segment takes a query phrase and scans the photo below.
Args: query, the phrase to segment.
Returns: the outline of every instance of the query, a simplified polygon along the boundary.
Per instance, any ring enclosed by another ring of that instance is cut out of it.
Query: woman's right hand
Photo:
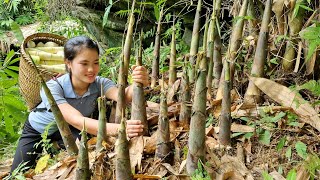
[[[143,130],[144,126],[142,124],[140,120],[128,120],[126,121],[127,125],[126,128],[127,136],[130,138],[136,137],[142,135]]]

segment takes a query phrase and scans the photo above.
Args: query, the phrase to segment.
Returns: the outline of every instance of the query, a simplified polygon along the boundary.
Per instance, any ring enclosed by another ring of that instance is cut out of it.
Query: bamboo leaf
[[[288,147],[288,148],[285,154],[286,158],[290,161],[291,160],[292,152],[292,151],[291,147]]]
[[[308,158],[307,157],[307,147],[303,142],[299,141],[295,144],[295,148],[299,156],[303,158],[304,159]]]
[[[7,55],[4,61],[2,66],[5,67],[8,65],[6,64],[10,64],[9,63],[15,54],[14,50],[11,50]]]
[[[10,76],[14,78],[18,78],[18,74],[17,73],[13,71],[8,69],[4,69],[4,72]]]
[[[160,15],[160,11],[159,7],[154,5],[154,14],[156,18],[157,22],[159,22]]]
[[[307,6],[301,4],[300,7],[308,11],[314,11],[314,10]]]
[[[15,66],[8,66],[7,68],[15,71],[19,71],[19,67]]]
[[[286,138],[284,137],[282,137],[277,145],[276,149],[278,150],[276,151],[280,151],[284,146],[286,141]]]
[[[286,180],[296,180],[296,173],[295,169],[291,169],[293,170],[290,170],[286,178]]]
[[[310,59],[312,56],[316,51],[318,46],[320,46],[320,39],[318,39],[318,40],[310,42],[308,50],[307,58],[306,56],[307,61],[310,60]]]
[[[265,145],[269,145],[270,144],[271,136],[270,131],[266,130],[265,129],[264,133],[259,135],[259,142],[260,142]]]
[[[108,18],[110,11],[110,10],[112,6],[112,4],[110,4],[105,8],[105,12],[103,18],[103,27],[105,27],[107,23]]]
[[[12,118],[8,113],[7,115],[5,111],[5,115],[6,114],[4,118],[5,122],[5,126],[6,132],[10,133],[11,135],[15,134],[13,127]]]
[[[15,63],[16,62],[20,61],[20,60],[19,56],[18,58],[16,58],[10,61],[8,65],[11,65]]]

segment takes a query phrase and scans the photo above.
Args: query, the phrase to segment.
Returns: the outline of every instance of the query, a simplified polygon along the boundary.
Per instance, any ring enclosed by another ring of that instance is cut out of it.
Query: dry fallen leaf
[[[262,78],[250,77],[250,80],[253,81],[256,86],[267,95],[274,100],[280,104],[284,106],[290,107],[293,109],[303,122],[309,124],[315,128],[319,131],[320,131],[320,118],[319,118],[317,113],[311,105],[306,101],[297,93],[284,86],[277,83],[268,79]]]
[[[139,137],[132,138],[130,141],[129,149],[130,157],[131,169],[134,170],[136,166],[140,171],[141,167],[141,163],[144,147],[145,147],[144,138],[143,136],[139,136]]]

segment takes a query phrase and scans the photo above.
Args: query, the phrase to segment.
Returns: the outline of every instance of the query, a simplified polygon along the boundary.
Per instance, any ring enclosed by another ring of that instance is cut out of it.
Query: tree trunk
[[[205,132],[206,110],[206,101],[207,89],[206,85],[207,65],[206,55],[202,53],[199,55],[201,59],[200,67],[198,77],[196,83],[194,101],[192,108],[193,113],[192,114],[190,126],[190,131],[188,144],[189,150],[188,149],[187,163],[186,167],[189,175],[192,175],[197,168],[198,162],[201,159],[203,162],[205,154]]]

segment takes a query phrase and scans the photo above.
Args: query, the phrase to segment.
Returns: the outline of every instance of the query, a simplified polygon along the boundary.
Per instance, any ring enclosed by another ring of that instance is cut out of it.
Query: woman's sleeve
[[[105,94],[108,90],[109,89],[112,87],[116,87],[116,84],[111,80],[107,78],[99,77],[98,78],[98,82],[99,86],[101,83],[103,87],[103,94]]]
[[[67,102],[64,96],[64,93],[62,88],[61,85],[57,84],[59,83],[53,80],[51,80],[46,83],[53,96],[54,99],[58,105]],[[41,88],[40,94],[42,101],[45,105],[48,111],[51,107],[49,103],[46,95],[43,88]]]

